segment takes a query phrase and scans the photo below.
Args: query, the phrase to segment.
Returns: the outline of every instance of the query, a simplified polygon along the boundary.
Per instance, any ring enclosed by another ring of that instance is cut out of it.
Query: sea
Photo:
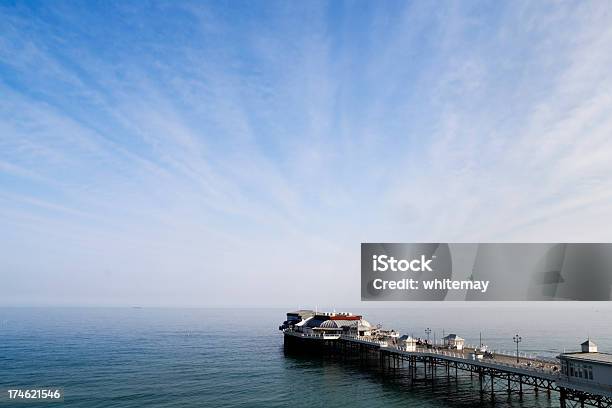
[[[430,384],[412,384],[400,376],[385,375],[376,365],[341,359],[291,353],[285,350],[279,325],[293,306],[286,308],[30,308],[21,307],[0,308],[0,392],[0,407],[72,407],[76,408],[151,407],[462,407],[472,406],[543,407],[560,406],[557,396],[526,394],[522,401],[502,396],[493,403],[486,397],[481,399],[477,383],[464,376],[455,381]],[[519,353],[553,358],[561,352],[579,349],[579,344],[589,337],[598,344],[600,351],[612,352],[612,309],[609,303],[567,303],[563,302],[521,303],[424,302],[396,308],[354,307],[351,312],[363,314],[369,322],[425,339],[427,328],[431,329],[430,340],[454,332],[473,345],[481,341],[497,351],[517,352],[512,336],[520,334]],[[63,400],[17,402],[6,397],[7,389],[31,389],[56,388],[63,390]]]

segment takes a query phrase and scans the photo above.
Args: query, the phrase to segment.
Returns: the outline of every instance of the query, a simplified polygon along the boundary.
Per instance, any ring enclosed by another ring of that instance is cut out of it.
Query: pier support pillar
[[[560,404],[560,408],[566,408],[567,406],[566,399],[567,401],[567,392],[565,388],[560,388],[559,393],[560,391],[560,398],[559,396]]]

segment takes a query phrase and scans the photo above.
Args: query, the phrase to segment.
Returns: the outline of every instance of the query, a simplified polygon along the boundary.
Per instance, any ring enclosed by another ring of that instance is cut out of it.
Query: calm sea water
[[[487,400],[481,401],[475,384],[466,378],[447,386],[413,386],[399,378],[380,375],[376,367],[363,366],[357,362],[332,360],[286,354],[282,346],[282,336],[277,328],[287,310],[275,309],[180,309],[0,308],[0,389],[5,390],[10,387],[62,387],[65,391],[64,403],[27,403],[18,406],[117,407],[272,407],[278,406],[345,407],[420,407],[490,405]],[[428,326],[437,334],[455,332],[476,344],[480,331],[491,348],[513,350],[512,336],[518,331],[523,337],[522,352],[553,356],[564,348],[574,349],[589,335],[599,344],[600,350],[612,352],[612,321],[609,304],[559,304],[538,307],[507,306],[423,305],[406,309],[354,310],[365,314],[368,320],[420,336]],[[541,393],[538,397],[527,395],[523,401],[499,399],[496,406],[533,407],[559,406],[556,397],[550,400]],[[1,405],[9,406],[3,395]]]

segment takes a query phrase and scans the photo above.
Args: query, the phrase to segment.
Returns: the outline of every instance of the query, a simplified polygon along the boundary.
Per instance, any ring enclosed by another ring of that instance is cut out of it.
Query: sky
[[[0,305],[173,306],[266,306],[299,307],[359,303],[360,242],[610,242],[612,233],[612,3],[602,1],[532,2],[391,2],[342,1],[318,2],[230,1],[208,2],[0,1]]]

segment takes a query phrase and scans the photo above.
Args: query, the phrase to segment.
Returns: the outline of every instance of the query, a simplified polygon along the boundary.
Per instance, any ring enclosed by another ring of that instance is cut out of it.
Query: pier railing
[[[472,357],[464,352],[450,350],[428,349],[418,348],[415,350],[410,350],[406,347],[398,346],[387,346],[386,348],[391,351],[395,350],[403,352],[413,353],[417,353],[434,357],[448,357],[476,363],[479,365],[500,366],[528,371],[538,373],[559,376],[561,372],[553,367],[557,367],[549,362],[549,366],[541,365],[527,364],[536,361],[528,361],[521,363],[516,363],[493,358],[489,359],[477,359]],[[507,358],[512,357],[513,356],[502,355]]]
[[[357,340],[364,343],[368,343],[373,345],[377,345],[383,347],[387,347],[388,345],[387,341],[379,340],[375,339],[369,336],[348,335],[344,334],[339,337],[346,340]]]
[[[336,340],[341,337],[337,334],[332,335],[330,334],[322,334],[308,333],[300,332],[293,330],[289,329],[285,329],[285,332],[290,333],[294,336],[306,338],[324,339],[327,340]]]
[[[412,353],[417,353],[434,357],[446,357],[463,360],[485,366],[491,366],[504,367],[523,370],[536,373],[551,375],[559,377],[561,373],[556,364],[547,361],[526,357],[520,357],[523,362],[516,363],[511,360],[517,357],[509,353],[509,354],[492,351],[493,358],[480,359],[471,354],[469,347],[462,351],[449,349],[427,348],[421,348],[411,349],[402,346],[391,344],[384,340],[376,339],[370,336],[365,336],[342,334],[322,334],[306,333],[291,331],[295,335],[306,338],[327,339],[332,340],[341,339],[363,343],[385,348],[390,351],[394,351]]]

